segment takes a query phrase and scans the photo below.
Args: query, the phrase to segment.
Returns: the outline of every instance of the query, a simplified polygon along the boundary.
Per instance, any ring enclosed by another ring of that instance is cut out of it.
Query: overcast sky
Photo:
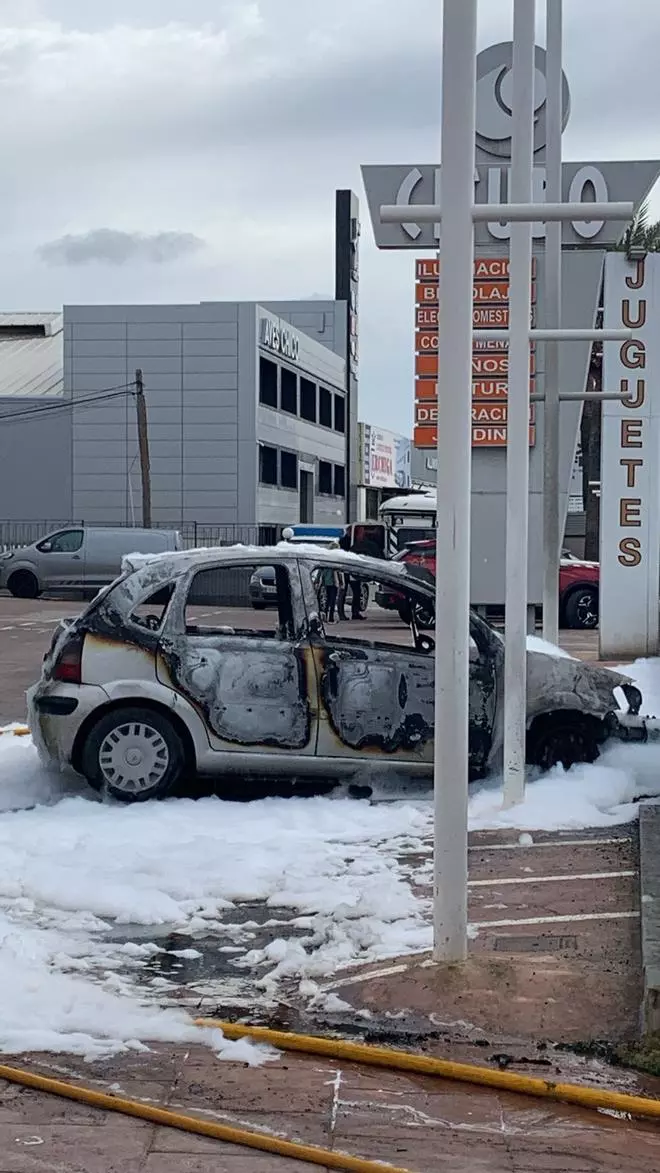
[[[332,5],[299,0],[43,0],[0,0],[0,66],[2,181],[0,188],[2,309],[59,309],[63,303],[292,298],[332,294],[334,190],[351,186],[362,199],[360,418],[409,433],[412,413],[413,253],[378,254],[372,243],[359,175],[360,163],[431,162],[438,156],[440,75],[440,0],[333,0]],[[660,3],[656,0],[565,0],[565,68],[572,90],[572,114],[564,139],[565,159],[660,158]],[[481,0],[480,46],[511,38],[511,0]]]

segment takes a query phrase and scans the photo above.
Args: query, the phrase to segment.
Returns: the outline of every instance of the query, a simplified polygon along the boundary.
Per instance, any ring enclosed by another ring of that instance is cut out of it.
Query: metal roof
[[[63,394],[63,333],[62,314],[54,312],[37,313],[33,312],[21,313],[2,312],[0,316],[0,397],[50,396]]]

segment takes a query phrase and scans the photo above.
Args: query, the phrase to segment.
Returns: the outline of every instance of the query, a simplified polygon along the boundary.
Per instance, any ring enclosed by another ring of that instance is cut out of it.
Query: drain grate
[[[496,936],[494,945],[495,950],[507,952],[536,952],[540,953],[569,951],[577,949],[577,936],[520,936]]]

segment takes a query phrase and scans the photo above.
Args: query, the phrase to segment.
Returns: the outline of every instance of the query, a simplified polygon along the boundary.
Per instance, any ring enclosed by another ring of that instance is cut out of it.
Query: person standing
[[[320,574],[319,585],[324,592],[325,600],[325,605],[322,610],[323,618],[327,619],[327,623],[334,623],[341,576],[339,571],[332,566],[322,567]]]

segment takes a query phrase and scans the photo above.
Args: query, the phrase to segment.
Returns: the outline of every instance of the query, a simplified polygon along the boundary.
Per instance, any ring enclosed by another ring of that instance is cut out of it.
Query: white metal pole
[[[504,804],[510,806],[523,800],[525,781],[527,589],[528,579],[529,407],[532,229],[531,222],[510,224],[509,367],[507,434],[505,633],[504,702]],[[535,53],[535,0],[514,0],[512,154],[510,198],[512,202],[531,203],[532,189]]]
[[[561,542],[560,521],[559,461],[560,453],[559,348],[558,341],[546,341],[544,348],[545,387],[544,429],[543,528],[544,564],[543,605],[543,637],[551,643],[558,643],[558,579]],[[546,195],[549,202],[560,202],[562,197],[562,0],[546,0]],[[546,222],[545,231],[545,323],[548,328],[558,329],[561,324],[561,222]]]
[[[441,239],[437,456],[437,532],[434,793],[435,809],[434,869],[434,960],[445,962],[463,961],[467,955],[467,841],[469,682],[470,513],[471,471],[471,380],[474,229],[472,215],[474,192],[477,0],[444,0],[442,67],[442,234]]]

